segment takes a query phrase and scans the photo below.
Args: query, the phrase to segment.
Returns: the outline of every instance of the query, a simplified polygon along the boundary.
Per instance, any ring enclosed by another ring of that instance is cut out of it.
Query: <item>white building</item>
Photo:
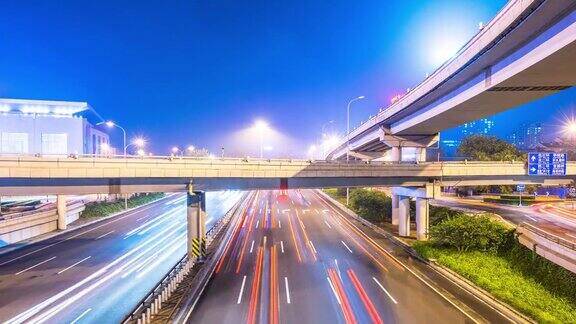
[[[88,104],[84,102],[51,101],[41,100],[7,99],[0,99],[0,154],[15,154],[65,155],[74,154],[103,154],[102,149],[104,143],[109,144],[109,135],[94,127],[82,114],[89,110]]]

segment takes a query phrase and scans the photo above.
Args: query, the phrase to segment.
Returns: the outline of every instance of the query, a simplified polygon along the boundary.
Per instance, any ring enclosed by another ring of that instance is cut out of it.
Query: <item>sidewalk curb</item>
[[[319,193],[351,217],[356,220],[369,227],[377,233],[385,237],[401,248],[417,260],[427,265],[433,270],[476,298],[480,300],[502,314],[504,314],[511,319],[518,323],[537,323],[533,320],[506,303],[497,299],[488,292],[477,286],[465,278],[454,272],[440,265],[434,261],[426,259],[419,255],[417,251],[394,235],[360,217],[351,210],[321,190],[318,190]]]
[[[137,209],[145,207],[151,204],[156,203],[162,200],[172,197],[172,195],[165,195],[165,196],[156,200],[128,209],[106,216],[97,218],[77,226],[70,227],[65,230],[56,230],[52,232],[40,235],[34,238],[29,239],[21,242],[13,243],[17,245],[11,246],[7,246],[0,249],[0,256],[13,252],[25,247],[65,234],[73,231],[78,230],[91,225],[119,216],[123,214],[135,211]]]

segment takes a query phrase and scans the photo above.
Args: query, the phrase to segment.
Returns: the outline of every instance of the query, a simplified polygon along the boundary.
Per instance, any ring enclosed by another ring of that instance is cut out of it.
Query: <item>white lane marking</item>
[[[312,242],[313,241],[309,241],[309,243],[314,253],[317,254],[317,252]]]
[[[285,213],[289,212],[291,210],[289,209],[283,209],[282,212]]]
[[[237,303],[238,304],[242,303],[241,302],[244,289],[247,276],[245,274],[242,281],[242,282],[240,291],[238,296]]]
[[[284,277],[286,293],[287,304],[290,304],[291,302],[290,294],[289,290],[289,286],[287,277]]]
[[[255,243],[253,239],[252,241],[250,249],[250,252],[248,253],[252,253],[253,251],[254,243]]]
[[[534,218],[527,215],[524,215],[525,217],[535,222],[539,221],[538,220]]]
[[[70,324],[74,324],[76,323],[83,317],[93,309],[89,308],[88,308],[75,319],[71,322],[70,323]]]
[[[267,240],[267,236],[264,236],[263,239],[263,245],[265,248]]]
[[[15,273],[15,275],[18,275],[34,268],[40,265],[50,261],[56,258],[56,256],[53,257],[38,263],[25,269],[20,271],[20,272]]]
[[[391,295],[383,286],[375,277],[372,277],[373,279],[376,283],[385,293],[395,304],[399,304],[398,303]]]
[[[330,224],[325,220],[324,221],[325,223],[328,227],[329,228],[331,229],[332,228]]]
[[[299,219],[299,221],[301,225],[303,228],[304,230],[306,228],[303,222]]]
[[[566,233],[564,234],[568,236],[576,239],[576,236],[568,233]]]
[[[283,241],[280,241],[281,248],[281,252],[284,253],[284,246]]]
[[[278,220],[278,227],[281,228],[281,222],[282,221]]]
[[[322,211],[323,213],[327,213],[330,211],[327,209],[323,209]]]
[[[306,212],[309,212],[309,209],[304,209],[302,210],[303,214],[306,214]]]
[[[91,258],[91,256],[89,256],[77,262],[62,270],[56,273],[59,274],[60,274],[68,270],[84,261]]]
[[[337,300],[338,304],[341,304],[340,298],[339,298],[338,294],[337,294],[334,286],[331,281],[329,277],[326,277],[333,292],[335,297]]]
[[[104,234],[97,237],[96,240],[97,240],[106,236],[114,232],[114,230],[113,230],[109,232]]]
[[[22,255],[13,259],[0,263],[0,266],[10,263],[14,261],[22,258],[29,255],[40,251],[48,248],[61,242],[57,242],[35,250]]]
[[[341,242],[346,248],[350,253],[354,253],[353,252],[345,242],[341,240]]]
[[[262,214],[262,207],[260,207],[259,212],[259,214]]]
[[[259,219],[256,224],[255,228],[258,228],[259,224]]]
[[[42,314],[49,318],[53,316],[64,308],[100,285],[105,281],[111,278],[128,267],[142,256],[162,243],[169,237],[185,227],[184,225],[176,224],[163,230],[137,246],[107,265],[66,289],[5,322],[8,323],[24,323],[31,317],[36,315],[55,302],[91,280],[98,277],[106,272],[111,268],[141,250],[144,250],[133,259],[129,261],[113,272],[91,286],[79,292],[74,296],[47,311],[48,314]],[[179,226],[174,230],[171,229],[175,226]],[[165,232],[173,231],[165,235]],[[150,248],[146,246],[150,244]]]

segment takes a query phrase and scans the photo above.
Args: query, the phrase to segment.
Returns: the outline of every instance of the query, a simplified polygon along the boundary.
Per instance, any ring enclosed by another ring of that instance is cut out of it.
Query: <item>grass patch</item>
[[[342,195],[342,190],[338,190],[337,188],[324,188],[323,191],[331,197],[339,202],[344,205],[347,206],[345,192]]]
[[[103,217],[124,210],[124,201],[122,200],[111,202],[96,202],[87,204],[84,211],[81,214],[80,218],[86,218]],[[135,195],[128,199],[128,208],[133,208],[161,198],[166,195],[163,193],[150,193],[148,194],[141,194]]]
[[[512,245],[499,252],[467,251],[460,252],[452,248],[437,246],[430,242],[415,242],[413,247],[424,257],[430,259],[436,259],[438,263],[458,273],[501,300],[541,323],[576,323],[576,275],[542,258],[524,247],[514,239]]]

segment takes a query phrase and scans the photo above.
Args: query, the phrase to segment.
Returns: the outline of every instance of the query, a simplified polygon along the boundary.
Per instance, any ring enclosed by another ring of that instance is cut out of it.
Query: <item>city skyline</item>
[[[239,5],[179,4],[173,7],[132,6],[144,20],[125,19],[124,13],[109,14],[105,1],[86,10],[80,4],[27,6],[15,1],[5,3],[0,27],[11,31],[4,42],[7,50],[0,54],[3,78],[0,82],[0,97],[87,101],[105,119],[115,120],[126,127],[130,137],[147,136],[152,152],[168,155],[171,147],[189,145],[204,146],[217,153],[223,145],[230,151],[237,145],[228,138],[248,127],[257,119],[264,119],[282,135],[282,142],[269,145],[286,151],[272,151],[268,154],[296,155],[306,151],[308,146],[320,138],[320,127],[331,119],[341,135],[345,130],[346,101],[362,94],[367,98],[356,104],[351,114],[351,126],[355,126],[388,105],[393,97],[420,82],[478,31],[478,22],[488,22],[504,5],[504,1],[452,5],[450,1],[432,1],[406,6],[396,3],[363,3],[353,10],[343,1],[329,7],[310,4],[298,11],[279,5],[259,4],[249,11]],[[55,30],[52,34],[38,33],[38,25]],[[121,133],[115,130],[110,133],[116,143],[121,142]],[[346,11],[348,19],[344,21],[337,18]],[[49,20],[42,13],[48,11],[53,13]],[[82,24],[83,19],[101,23]],[[216,29],[209,28],[211,22],[218,22]]]

